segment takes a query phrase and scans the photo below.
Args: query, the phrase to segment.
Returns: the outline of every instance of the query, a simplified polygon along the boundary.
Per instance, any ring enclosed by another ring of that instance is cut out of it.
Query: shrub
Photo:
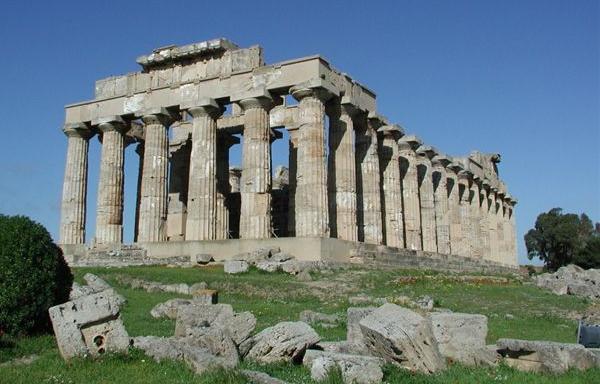
[[[12,216],[0,215],[0,330],[9,334],[17,335],[45,329],[49,326],[48,308],[56,304],[67,301],[73,280],[73,276],[63,257],[62,251],[52,240],[47,230],[41,225],[24,216]]]

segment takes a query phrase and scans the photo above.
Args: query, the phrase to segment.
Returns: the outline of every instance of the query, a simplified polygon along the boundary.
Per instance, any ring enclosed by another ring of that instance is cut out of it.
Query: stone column
[[[471,246],[473,239],[472,223],[470,215],[471,195],[470,185],[472,181],[472,175],[469,171],[463,170],[458,173],[460,211],[461,240],[459,256],[471,257],[473,256]]]
[[[289,173],[288,196],[288,237],[295,237],[296,221],[296,203],[295,205],[296,194],[297,161],[297,157],[299,136],[299,130],[296,126],[295,128],[287,128],[289,136]]]
[[[356,176],[356,165],[354,143],[354,128],[353,117],[358,111],[344,96],[342,99],[336,98],[330,101],[327,108],[330,124],[329,132],[328,183],[329,217],[331,236],[344,240],[357,241],[358,237],[357,227]]]
[[[231,192],[231,186],[229,180],[230,173],[229,166],[229,155],[230,147],[241,142],[238,138],[227,133],[222,133],[217,136],[218,143],[217,148],[217,209],[216,232],[216,239],[227,239],[231,237],[230,218],[230,205],[229,196]]]
[[[450,253],[454,255],[459,255],[463,254],[463,250],[461,249],[462,241],[462,232],[460,216],[460,198],[458,178],[458,173],[462,170],[462,166],[457,163],[453,162],[447,166],[447,178],[448,200],[450,231]]]
[[[515,211],[515,207],[518,201],[514,197],[510,197],[510,218],[509,223],[510,221],[511,235],[511,258],[515,266],[519,266],[518,255],[518,243],[516,229],[517,231],[516,224]]]
[[[421,223],[421,217],[419,199],[419,189],[417,163],[415,149],[421,145],[421,141],[413,135],[402,137],[398,142],[399,146],[400,166],[400,174],[402,185],[402,198],[404,217],[405,244],[407,249],[416,250],[422,250]]]
[[[123,205],[124,161],[124,134],[129,128],[120,116],[112,116],[96,120],[92,124],[97,125],[102,134],[102,145],[97,207],[96,231],[95,244],[122,244]]]
[[[191,124],[186,122],[172,124],[169,145],[169,156],[170,162],[168,182],[167,228],[167,241],[181,241],[185,239],[187,216],[187,208],[189,175],[191,148],[190,136],[191,132]]]
[[[88,153],[89,143],[89,139],[92,135],[92,132],[86,124],[81,123],[75,124],[67,124],[63,129],[68,141],[66,163],[64,177],[61,210],[60,244],[83,244],[85,239],[86,200],[87,194]]]
[[[432,174],[434,194],[435,217],[437,248],[437,252],[443,254],[451,254],[450,229],[450,216],[446,166],[450,165],[450,160],[444,155],[439,154],[432,158]]]
[[[166,241],[167,193],[168,147],[168,127],[174,121],[174,116],[164,108],[154,108],[145,111],[140,115],[145,125],[145,142],[143,170],[142,172],[141,199],[138,240],[140,242],[155,242]]]
[[[473,175],[470,187],[470,202],[469,213],[471,221],[471,240],[470,245],[472,257],[480,259],[483,253],[484,241],[481,235],[480,226],[480,193],[479,184],[481,180],[477,175]]]
[[[382,119],[374,114],[369,115],[359,114],[356,120],[356,152],[357,184],[357,214],[358,240],[373,244],[383,244],[383,225],[381,195],[382,189],[378,146],[377,129],[383,125]]]
[[[385,125],[378,129],[383,137],[380,149],[383,189],[383,213],[386,235],[386,246],[402,248],[405,247],[403,215],[402,206],[402,194],[400,176],[400,167],[399,158],[398,139],[402,136],[403,132],[399,126],[395,125]]]
[[[491,258],[490,237],[488,219],[489,221],[489,203],[488,198],[490,183],[484,179],[480,181],[479,193],[480,191],[480,205],[479,220],[480,236],[482,247],[482,258],[486,260],[490,260]]]
[[[143,176],[144,149],[144,142],[140,142],[136,147],[135,151],[138,155],[138,176],[136,188],[136,205],[135,212],[134,235],[134,242],[138,242],[139,230],[139,221],[141,205],[141,188]]]
[[[496,202],[496,198],[497,188],[492,186],[489,193],[488,202],[489,207],[488,214],[488,222],[489,228],[488,232],[490,241],[490,260],[497,262],[499,261],[498,253],[499,254],[498,246],[497,225],[497,211],[498,207]]]
[[[263,239],[272,237],[271,206],[271,135],[269,115],[269,109],[273,106],[273,101],[267,93],[266,96],[245,98],[237,101],[244,111],[244,135],[242,155],[241,198],[240,233],[240,238],[247,239]]]
[[[324,82],[318,86],[308,86],[302,85],[294,87],[289,91],[299,101],[298,108],[299,130],[296,183],[295,205],[296,237],[329,237],[330,232],[329,225],[327,184],[327,156],[325,148],[325,110],[324,103],[334,95],[333,86],[326,86]]]
[[[431,146],[422,145],[416,150],[417,156],[417,167],[419,187],[419,198],[421,218],[422,250],[430,252],[437,252],[436,224],[435,219],[435,209],[431,159],[436,153]]]
[[[186,240],[213,240],[217,238],[216,232],[217,220],[217,150],[217,125],[216,120],[221,113],[221,109],[214,99],[205,99],[188,108],[187,112],[192,116],[192,146],[190,158],[190,166],[188,190],[186,233]]]
[[[497,193],[496,200],[497,209],[496,214],[497,214],[496,223],[497,246],[498,254],[498,262],[505,263],[506,255],[505,245],[504,220],[504,209],[503,200],[505,195],[503,191],[499,190]]]

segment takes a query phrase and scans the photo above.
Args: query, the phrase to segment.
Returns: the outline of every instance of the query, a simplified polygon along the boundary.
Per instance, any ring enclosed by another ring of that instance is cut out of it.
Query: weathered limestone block
[[[295,237],[329,237],[330,233],[328,207],[327,170],[327,156],[325,148],[325,110],[324,103],[335,94],[334,87],[324,81],[316,81],[317,86],[305,85],[294,87],[289,91],[299,101],[298,108],[299,137],[298,141],[295,204]]]
[[[299,315],[299,320],[304,322],[308,324],[318,324],[325,327],[331,325],[335,326],[339,321],[339,316],[336,314],[328,314],[317,312],[310,310],[303,310]]]
[[[427,373],[433,373],[445,368],[445,361],[440,353],[432,331],[430,321],[410,310],[393,304],[385,304],[359,322],[367,348],[376,356],[381,357],[388,361],[410,369]]]
[[[176,319],[179,308],[193,304],[193,301],[188,299],[179,299],[171,299],[159,304],[155,305],[150,312],[151,316],[154,318],[163,318]]]
[[[61,211],[60,244],[83,244],[85,241],[85,228],[87,184],[89,139],[92,135],[92,131],[84,123],[67,125],[62,129],[68,139],[67,154],[64,177]]]
[[[383,373],[381,368],[384,363],[383,359],[375,357],[314,350],[308,349],[304,357],[303,363],[311,372],[311,378],[316,381],[320,381],[324,380],[328,377],[331,370],[337,367],[341,372],[344,383],[353,384],[366,384],[381,383],[383,379]]]
[[[213,355],[223,359],[227,367],[235,367],[239,362],[239,357],[236,345],[225,329],[217,325],[218,326],[204,327],[195,327],[190,329],[187,336],[184,338],[188,345],[205,348]]]
[[[331,236],[344,240],[357,241],[358,234],[356,217],[357,213],[356,178],[356,167],[354,143],[353,137],[354,129],[353,116],[359,111],[351,104],[350,97],[334,98],[327,107],[330,121],[329,135],[328,178],[328,196]]]
[[[356,149],[357,185],[357,215],[358,235],[359,241],[375,244],[383,244],[383,221],[381,195],[380,162],[378,146],[377,129],[384,124],[378,116],[374,115],[358,114],[356,118],[355,145]]]
[[[247,359],[261,363],[269,363],[285,361],[299,361],[302,357],[306,349],[318,343],[320,339],[317,333],[307,324],[303,322],[281,322],[274,326],[265,329],[249,339],[240,345],[240,351]]]
[[[419,188],[417,162],[415,150],[422,143],[419,139],[412,135],[404,136],[398,140],[400,161],[400,174],[402,185],[402,195],[404,218],[406,248],[413,250],[422,250],[421,217],[419,199]]]
[[[177,317],[174,336],[179,337],[184,337],[189,335],[194,328],[203,327],[209,327],[223,323],[228,319],[234,316],[234,313],[231,305],[225,304],[204,305],[196,304],[191,305],[181,306],[177,309]]]
[[[249,263],[243,260],[230,260],[224,262],[224,272],[230,274],[234,274],[247,272],[249,269]]]
[[[508,365],[519,370],[534,372],[544,372],[558,374],[563,373],[569,369],[585,370],[591,368],[600,366],[600,358],[582,345],[552,342],[548,341],[534,341],[511,339],[498,339],[497,344],[498,351],[504,358],[504,362]]]
[[[265,373],[256,371],[248,370],[241,370],[241,374],[252,384],[287,384],[287,382],[272,377]]]
[[[451,247],[450,238],[450,217],[446,166],[451,162],[445,155],[439,154],[432,158],[432,177],[434,193],[435,218],[437,245],[437,252],[443,254],[450,254]]]
[[[273,105],[273,101],[268,92],[263,92],[262,96],[244,98],[237,101],[244,111],[244,136],[242,154],[241,199],[240,232],[240,238],[257,239],[263,239],[272,237],[271,209],[271,133],[269,115],[268,111]]]
[[[223,321],[223,323],[218,325],[227,331],[228,334],[236,345],[240,345],[250,337],[256,326],[257,321],[254,315],[250,312],[240,312],[242,313],[237,313]]]
[[[168,153],[168,127],[176,117],[164,108],[154,108],[142,112],[140,115],[145,125],[145,142],[141,188],[141,197],[138,230],[138,242],[157,242],[166,240],[167,199]]]
[[[192,294],[194,303],[201,304],[218,304],[218,291],[210,289],[197,289],[190,292]]]
[[[122,242],[123,207],[124,157],[124,134],[129,128],[119,115],[92,122],[102,131],[102,145],[97,204],[96,233],[95,244],[113,244]]]
[[[281,262],[264,260],[256,263],[255,265],[257,269],[262,270],[268,272],[275,272],[281,270],[282,267]]]
[[[405,248],[402,196],[399,162],[399,150],[397,141],[403,133],[399,126],[395,125],[385,125],[377,130],[383,137],[380,148],[382,173],[383,193],[383,213],[386,235],[385,233],[386,245],[393,247]]]
[[[216,120],[221,113],[221,109],[214,99],[204,99],[187,109],[192,118],[192,146],[190,158],[190,165],[188,189],[187,216],[186,229],[186,240],[211,240],[216,239],[217,195],[217,152],[223,149],[217,147],[217,125]]]
[[[95,356],[108,352],[126,352],[129,345],[129,337],[120,318],[120,306],[125,300],[112,290],[112,288],[104,291],[79,298],[50,308],[49,312],[60,353],[64,359],[68,359],[90,355]]]
[[[462,364],[471,366],[486,365],[495,363],[497,353],[489,351],[486,347],[487,328],[487,316],[475,314],[451,313],[442,313],[434,312],[429,314],[435,339],[437,342],[440,353],[449,360],[458,362]]]
[[[354,344],[362,348],[366,348],[362,331],[360,325],[360,321],[367,316],[373,313],[376,309],[376,307],[351,307],[347,309],[347,336],[346,338],[348,343]]]

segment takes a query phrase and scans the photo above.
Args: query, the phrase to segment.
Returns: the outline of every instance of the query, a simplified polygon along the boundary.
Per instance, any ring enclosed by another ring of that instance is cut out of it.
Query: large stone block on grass
[[[311,371],[311,378],[316,381],[322,381],[327,378],[332,369],[336,368],[340,370],[344,383],[353,384],[373,384],[382,382],[383,376],[382,367],[385,362],[381,359],[376,357],[350,354],[346,354],[314,350],[307,350],[303,360],[303,365]]]
[[[224,272],[230,274],[235,274],[247,272],[249,269],[249,264],[247,261],[243,260],[230,260],[224,262]]]
[[[210,326],[222,324],[227,320],[234,316],[233,308],[227,304],[197,304],[179,307],[177,311],[177,316],[174,336],[179,337],[183,337],[187,336],[193,328],[212,327]]]
[[[542,372],[558,374],[563,373],[570,369],[586,370],[595,367],[600,367],[600,358],[590,350],[586,349],[583,345],[545,341],[535,341],[512,339],[498,339],[497,344],[498,352],[503,356],[506,364],[518,370],[533,372]]]
[[[70,359],[74,357],[96,356],[109,352],[126,352],[130,342],[129,337],[120,318],[120,305],[124,302],[123,298],[110,288],[103,291],[79,298],[50,308],[49,312],[60,353],[64,359]]]
[[[439,371],[445,368],[445,360],[440,353],[431,328],[431,324],[429,320],[410,310],[393,304],[384,304],[359,322],[366,346],[375,356],[379,356],[392,363],[398,364],[409,369],[426,373],[431,373]]]
[[[430,313],[429,317],[431,321],[433,333],[438,345],[439,351],[443,356],[452,361],[459,362],[465,365],[473,366],[494,364],[496,360],[496,353],[486,348],[486,340],[488,329],[486,316],[477,314],[449,313]]]
[[[359,322],[364,318],[369,315],[376,310],[376,307],[351,307],[347,309],[347,342],[355,345],[364,347],[364,341],[362,332]]]
[[[163,318],[176,319],[177,317],[178,309],[184,306],[188,306],[193,304],[193,301],[188,299],[181,299],[177,298],[168,300],[166,302],[160,303],[154,306],[150,312],[151,316],[154,318]]]
[[[306,349],[318,343],[320,339],[318,334],[307,324],[303,322],[281,322],[260,332],[240,345],[240,353],[250,360],[260,363],[266,363],[300,361],[303,356]]]

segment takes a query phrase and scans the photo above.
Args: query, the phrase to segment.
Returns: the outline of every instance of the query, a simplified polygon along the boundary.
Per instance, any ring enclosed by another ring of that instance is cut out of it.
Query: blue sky
[[[263,45],[267,64],[318,53],[377,93],[379,112],[449,155],[467,154],[473,149],[503,154],[499,172],[519,201],[517,216],[520,261],[526,261],[522,237],[540,212],[559,206],[570,212],[587,212],[594,221],[600,221],[600,10],[598,1],[347,1],[343,2],[299,1],[204,2],[200,1],[107,1],[90,3],[79,1],[4,1],[0,15],[0,65],[2,128],[0,143],[0,213],[27,215],[44,224],[57,239],[66,141],[60,130],[64,117],[64,105],[93,98],[94,80],[138,70],[135,58],[159,46],[190,43],[223,36],[242,46]],[[134,191],[137,160],[132,147],[127,149],[126,160],[125,240],[132,240]],[[88,239],[93,235],[100,146],[95,138],[90,145]],[[274,164],[284,162],[286,145],[281,141],[274,146]]]

